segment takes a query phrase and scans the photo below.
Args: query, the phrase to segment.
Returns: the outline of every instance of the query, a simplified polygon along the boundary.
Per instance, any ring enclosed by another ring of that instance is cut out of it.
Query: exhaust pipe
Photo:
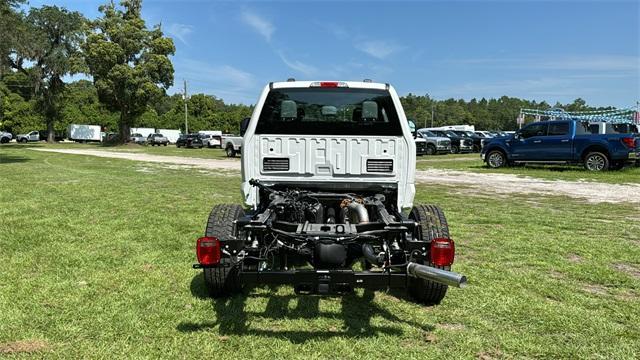
[[[368,223],[369,221],[369,215],[367,211],[365,206],[361,204],[354,201],[351,201],[347,206],[347,208],[353,212],[356,216],[358,219],[358,223],[361,224]]]
[[[437,282],[446,285],[462,288],[466,286],[467,279],[464,275],[420,264],[410,262],[407,266],[407,275],[425,280]]]

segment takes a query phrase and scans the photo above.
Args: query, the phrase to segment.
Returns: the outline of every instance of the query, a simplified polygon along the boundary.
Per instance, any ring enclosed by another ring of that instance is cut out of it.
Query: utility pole
[[[184,93],[183,97],[184,101],[184,105],[185,123],[185,134],[187,134],[189,133],[188,128],[188,115],[187,98],[188,100],[187,91],[187,83],[185,79],[184,81]]]
[[[431,108],[431,126],[433,129],[434,123],[433,125],[434,121],[434,105],[432,101]]]

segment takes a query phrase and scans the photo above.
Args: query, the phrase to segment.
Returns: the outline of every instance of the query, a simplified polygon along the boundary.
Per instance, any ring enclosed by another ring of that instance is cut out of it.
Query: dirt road
[[[496,194],[513,194],[517,193],[530,194],[561,195],[583,199],[590,202],[598,203],[602,202],[615,203],[627,202],[640,204],[640,185],[628,184],[612,184],[593,182],[561,181],[562,180],[553,181],[507,174],[485,173],[474,173],[461,171],[429,169],[416,171],[416,181],[420,183],[429,183],[451,185],[460,185],[472,188],[481,193]],[[149,154],[83,149],[48,149],[32,148],[39,151],[123,159],[148,162],[181,165],[207,169],[240,170],[240,162],[236,160],[225,160],[153,155]]]

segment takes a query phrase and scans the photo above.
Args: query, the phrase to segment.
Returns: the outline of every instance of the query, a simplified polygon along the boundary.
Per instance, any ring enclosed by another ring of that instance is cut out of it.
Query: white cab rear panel
[[[353,136],[331,135],[273,135],[255,134],[256,124],[270,88],[266,86],[256,106],[243,140],[242,153],[242,193],[246,204],[255,208],[259,202],[257,189],[248,184],[249,179],[256,179],[266,184],[288,184],[301,187],[316,187],[321,189],[364,190],[374,187],[381,187],[397,191],[397,206],[401,209],[406,209],[412,206],[415,193],[415,143],[400,102],[394,89],[389,87],[403,130],[404,136]],[[264,168],[264,158],[269,159],[288,159],[288,169],[284,171]],[[384,160],[393,162],[392,171],[379,172],[375,166],[367,167],[367,160]],[[373,83],[348,82],[348,87],[386,89],[389,85]],[[273,83],[271,88],[294,87],[308,87],[310,82],[296,82],[292,83]]]

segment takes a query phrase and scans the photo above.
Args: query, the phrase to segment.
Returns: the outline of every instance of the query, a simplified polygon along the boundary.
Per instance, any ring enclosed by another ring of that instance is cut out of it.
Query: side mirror
[[[416,138],[417,136],[417,132],[416,127],[417,127],[414,121],[410,119],[409,118],[408,123],[409,127],[413,137]]]
[[[240,136],[243,137],[248,127],[250,120],[250,118],[249,117],[242,119],[240,126]]]

